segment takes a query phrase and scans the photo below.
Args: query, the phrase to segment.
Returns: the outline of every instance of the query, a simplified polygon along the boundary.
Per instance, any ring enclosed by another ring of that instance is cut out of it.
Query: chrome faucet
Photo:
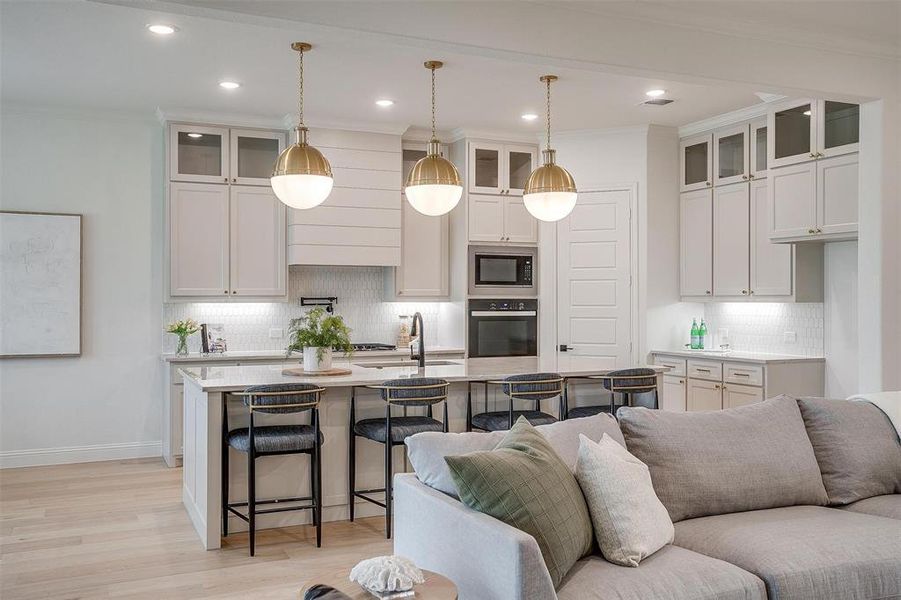
[[[410,345],[410,359],[418,359],[418,368],[425,368],[425,359],[426,353],[424,345],[424,334],[423,319],[420,312],[416,312],[413,317],[410,335],[417,338],[416,341],[418,349],[418,354],[414,354],[414,347],[412,343]]]

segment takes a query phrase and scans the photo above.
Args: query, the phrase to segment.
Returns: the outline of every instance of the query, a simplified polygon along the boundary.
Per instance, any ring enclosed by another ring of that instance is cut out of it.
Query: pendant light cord
[[[546,149],[551,150],[551,81],[549,77],[546,82]]]
[[[304,52],[302,48],[299,52],[299,100],[298,104],[299,124],[300,128],[304,126]]]
[[[436,138],[436,100],[435,102],[436,94],[436,79],[435,68],[434,65],[431,69],[431,129],[432,139]]]

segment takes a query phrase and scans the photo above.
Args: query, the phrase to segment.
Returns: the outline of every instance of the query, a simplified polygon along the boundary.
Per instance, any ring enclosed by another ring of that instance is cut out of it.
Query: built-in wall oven
[[[498,297],[505,296],[538,296],[536,257],[537,248],[524,246],[517,247],[469,246],[469,295]]]
[[[470,299],[468,306],[468,356],[472,358],[485,357],[536,356],[538,347],[538,301],[534,299]]]

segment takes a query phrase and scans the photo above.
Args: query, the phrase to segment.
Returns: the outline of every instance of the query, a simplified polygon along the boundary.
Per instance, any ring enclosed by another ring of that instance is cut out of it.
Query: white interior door
[[[581,192],[573,213],[557,224],[557,264],[558,344],[574,354],[596,357],[598,368],[619,368],[631,365],[631,219],[630,214],[634,191],[630,189]]]

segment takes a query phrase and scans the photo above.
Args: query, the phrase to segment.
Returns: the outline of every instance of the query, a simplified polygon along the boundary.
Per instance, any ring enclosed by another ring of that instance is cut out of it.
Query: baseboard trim
[[[0,452],[0,469],[66,464],[151,457],[159,457],[162,453],[162,446],[161,441],[151,441],[149,442],[134,442],[68,447],[46,448],[6,451]]]

